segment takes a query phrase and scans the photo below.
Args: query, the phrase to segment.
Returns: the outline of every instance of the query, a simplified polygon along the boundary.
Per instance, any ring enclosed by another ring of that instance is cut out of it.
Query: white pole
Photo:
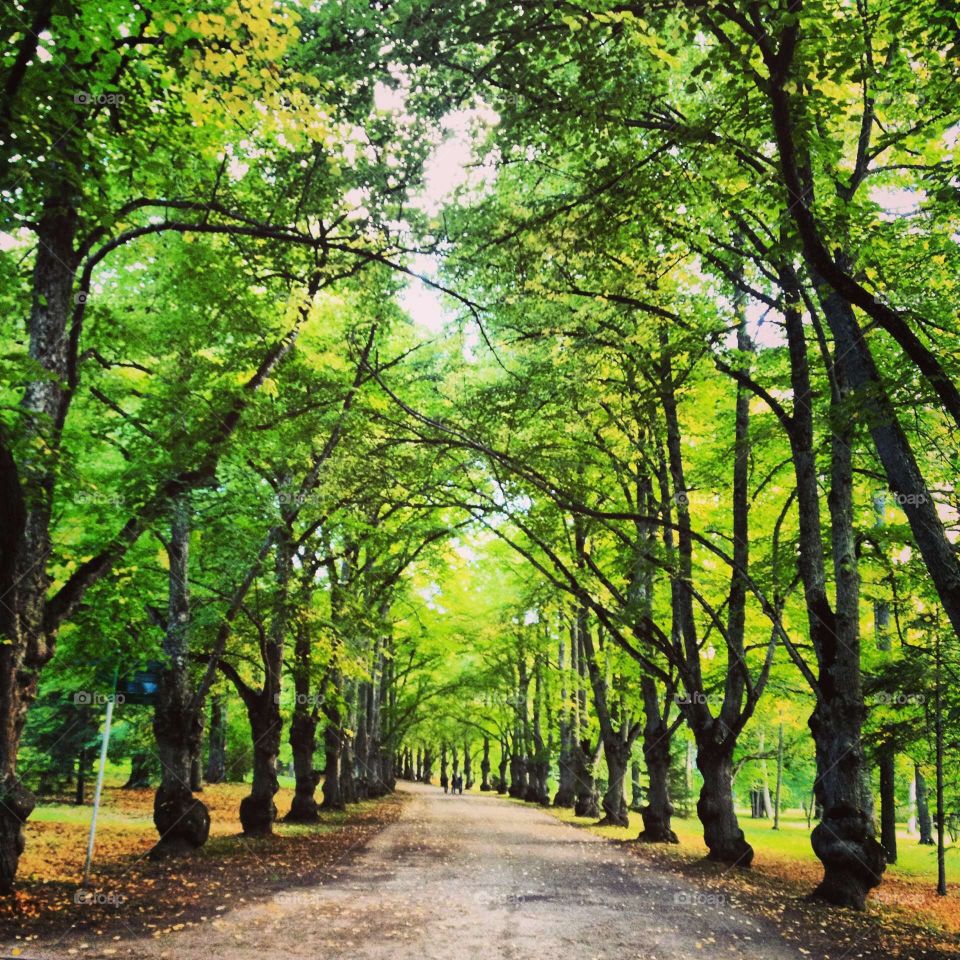
[[[111,696],[107,702],[105,723],[100,756],[100,764],[97,778],[91,822],[82,884],[85,888],[88,883],[94,848],[97,818],[102,792],[115,697]]]

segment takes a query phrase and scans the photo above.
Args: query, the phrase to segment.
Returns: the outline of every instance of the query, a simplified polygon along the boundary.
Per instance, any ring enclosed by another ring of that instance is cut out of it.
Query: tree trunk
[[[567,673],[565,666],[565,645],[561,636],[558,649],[558,668],[561,679],[561,703],[559,723],[560,745],[558,764],[558,788],[553,800],[554,807],[572,807],[574,803],[574,778],[572,749],[575,738],[575,715],[573,705],[568,698]],[[571,648],[573,644],[574,627],[571,623]]]
[[[340,787],[341,733],[339,722],[339,712],[335,708],[330,711],[331,715],[328,719],[324,733],[325,758],[322,810],[345,810],[345,804]]]
[[[271,835],[277,814],[274,798],[279,788],[277,773],[277,759],[281,745],[282,723],[280,701],[284,648],[289,620],[289,584],[292,570],[293,548],[289,517],[284,516],[284,524],[278,526],[275,547],[275,569],[276,592],[271,613],[270,629],[261,639],[261,655],[264,677],[261,689],[255,692],[248,689],[243,694],[250,724],[253,747],[253,774],[250,794],[241,801],[239,814],[244,834],[248,836]]]
[[[881,825],[881,843],[885,851],[887,864],[894,864],[897,860],[896,816],[895,769],[895,752],[892,745],[884,744],[881,749],[879,758]]]
[[[720,745],[698,744],[697,765],[703,778],[703,784],[697,806],[697,812],[704,829],[704,840],[708,848],[707,859],[741,867],[750,867],[753,857],[753,849],[746,841],[739,826],[734,804],[732,784],[733,776],[732,759],[733,743],[726,741]]]
[[[46,624],[46,598],[51,582],[46,562],[52,551],[50,539],[51,511],[58,464],[53,454],[59,445],[58,427],[62,422],[64,392],[68,383],[68,320],[74,307],[72,297],[76,267],[74,244],[78,223],[72,188],[66,183],[54,186],[46,199],[40,221],[36,227],[37,249],[33,273],[33,294],[28,325],[30,358],[41,369],[25,389],[22,402],[26,428],[19,442],[45,454],[25,456],[19,465],[11,452],[5,426],[0,426],[0,598],[0,707],[0,894],[11,892],[24,843],[23,826],[35,806],[35,796],[20,783],[16,773],[17,754],[29,706],[35,696],[40,672],[53,654],[56,627]],[[65,153],[64,144],[58,144],[57,154]]]
[[[631,749],[631,744],[618,740],[604,742],[604,752],[609,776],[607,789],[602,800],[603,817],[600,821],[600,825],[629,827],[629,818],[625,787],[627,770]]]
[[[510,770],[510,783],[507,791],[510,797],[520,800],[526,796],[527,786],[527,778],[526,759],[519,753],[522,748],[519,735],[514,737],[514,748],[511,753],[509,762]]]
[[[314,756],[316,749],[316,731],[318,720],[316,711],[298,700],[291,721],[289,740],[291,745],[295,780],[295,791],[290,810],[284,819],[289,822],[308,823],[317,821],[319,816],[315,793],[319,780],[319,775],[314,766]]]
[[[490,738],[485,736],[483,740],[483,753],[481,763],[481,781],[480,790],[484,792],[492,791],[492,787],[489,779],[491,770],[490,753]]]
[[[190,788],[192,793],[202,792],[203,788],[202,769],[202,758],[198,749],[191,757]]]
[[[597,757],[597,750],[585,739],[574,746],[574,787],[575,791],[574,804],[575,815],[581,817],[596,818],[600,816],[599,794],[596,786],[594,769]]]
[[[472,773],[472,761],[470,753],[470,744],[465,739],[464,744],[464,767],[465,789],[471,789],[474,784]]]
[[[547,786],[547,781],[549,774],[549,754],[542,735],[541,715],[543,695],[542,676],[542,658],[537,654],[534,665],[534,679],[535,685],[533,701],[534,706],[532,724],[530,729],[531,757],[528,765],[529,775],[525,798],[529,802],[547,806],[550,801]]]
[[[774,806],[774,821],[772,829],[779,830],[780,826],[781,794],[782,788],[784,757],[783,748],[784,744],[783,735],[783,723],[781,722],[778,728],[777,764]]]
[[[277,809],[273,799],[279,788],[276,763],[281,741],[281,723],[279,715],[279,705],[273,701],[273,694],[261,689],[246,703],[253,744],[253,775],[250,794],[241,800],[239,813],[244,835],[249,836],[267,836],[271,834],[277,815]],[[267,687],[273,688],[274,683],[267,683]]]
[[[868,891],[879,884],[885,864],[884,850],[874,838],[872,820],[863,809],[861,728],[865,710],[861,688],[857,562],[853,539],[850,456],[851,428],[843,397],[833,390],[831,407],[837,423],[831,442],[831,541],[837,596],[837,610],[832,609],[827,593],[820,515],[820,487],[814,447],[813,403],[805,334],[799,308],[800,294],[795,277],[785,268],[781,269],[781,286],[785,295],[783,311],[790,355],[794,406],[790,437],[797,487],[799,530],[799,568],[805,592],[809,634],[817,659],[815,686],[817,701],[809,725],[814,737],[817,766],[816,796],[823,808],[823,818],[810,835],[814,851],[824,865],[824,878],[813,894],[833,904],[863,909]],[[843,361],[834,365],[839,391],[851,382],[849,336],[841,343],[838,336],[835,357]],[[821,304],[832,327],[844,305],[820,283]]]
[[[917,821],[919,833],[919,845],[934,845],[932,820],[930,812],[927,785],[919,764],[914,765],[914,775],[916,787]]]
[[[208,739],[208,759],[206,773],[206,781],[210,784],[218,784],[224,782],[226,775],[226,764],[227,702],[223,696],[218,695],[211,698],[210,705],[210,723]]]
[[[639,842],[656,843],[679,843],[678,838],[671,828],[671,819],[674,809],[669,798],[669,775],[671,736],[660,712],[658,689],[653,678],[644,677],[642,681],[645,716],[642,745],[648,780],[647,801],[641,810],[643,829],[637,838]]]
[[[422,782],[430,784],[432,781],[432,770],[433,756],[432,751],[429,747],[424,749],[423,759]]]
[[[501,744],[498,774],[497,793],[504,794],[508,793],[507,778],[507,771],[510,757],[506,740],[502,740]]]
[[[131,771],[127,781],[124,785],[124,789],[148,789],[151,785],[152,765],[150,755],[143,752],[136,752],[131,759]]]
[[[353,738],[346,733],[343,737],[343,744],[341,752],[340,777],[340,788],[343,799],[346,804],[355,803],[357,798],[355,771],[356,764]]]
[[[631,795],[630,810],[638,812],[641,810],[643,803],[643,796],[641,782],[641,766],[638,760],[633,759],[630,765]]]
[[[864,909],[867,893],[880,883],[886,860],[885,852],[874,836],[873,821],[863,809],[860,767],[863,761],[860,734],[862,719],[862,700],[853,703],[836,693],[829,702],[820,700],[809,722],[815,741],[818,775],[816,791],[823,808],[823,817],[811,834],[812,849],[824,865],[824,878],[814,892],[814,896],[836,905]]]
[[[88,748],[84,747],[80,749],[77,758],[77,767],[75,791],[74,804],[82,806],[85,802],[85,793],[86,783],[89,771],[89,753]]]
[[[167,662],[162,672],[154,711],[153,726],[163,777],[154,799],[154,822],[160,838],[150,856],[155,859],[170,855],[178,855],[203,845],[209,836],[210,818],[206,806],[194,797],[191,790],[192,758],[196,754],[202,731],[201,719],[192,712],[192,693],[189,674],[189,494],[181,494],[171,504],[170,535],[167,550],[169,561],[168,607],[164,646]]]

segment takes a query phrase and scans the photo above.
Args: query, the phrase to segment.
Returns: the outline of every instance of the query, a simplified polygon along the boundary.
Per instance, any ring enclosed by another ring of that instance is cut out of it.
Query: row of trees
[[[510,542],[574,606],[575,646],[585,659],[607,761],[619,779],[630,738],[642,736],[652,782],[661,782],[656,752],[681,718],[694,737],[703,784],[698,809],[711,859],[747,866],[753,854],[738,826],[730,782],[739,743],[784,657],[793,665],[789,685],[809,699],[821,818],[811,840],[825,872],[816,894],[832,903],[861,907],[892,853],[894,756],[903,746],[943,769],[944,731],[954,720],[947,670],[960,621],[955,475],[960,367],[956,323],[956,23],[942,5],[889,3],[698,3],[539,8],[494,3],[462,10],[434,38],[439,79],[488,98],[500,117],[484,148],[497,179],[446,211],[445,276],[482,314],[491,357],[486,382],[438,413],[395,399],[417,422],[410,441],[446,448],[465,465],[460,495],[477,521]],[[627,709],[614,709],[590,662],[600,634],[640,672]],[[885,690],[894,709],[878,730],[887,852],[875,836],[865,744],[869,708]],[[650,836],[669,837],[665,803],[648,810]],[[609,818],[623,808],[615,794],[604,811]]]
[[[402,767],[436,764],[471,732],[489,740],[500,786],[543,803],[555,768],[560,802],[624,823],[626,777],[638,749],[646,767],[643,839],[670,843],[676,734],[689,730],[701,783],[697,810],[711,859],[747,867],[754,854],[738,825],[734,775],[772,742],[774,700],[808,709],[820,819],[811,839],[825,869],[819,897],[860,908],[893,854],[897,782],[906,760],[936,771],[941,833],[951,785],[944,771],[958,717],[952,675],[960,616],[955,426],[960,420],[956,316],[956,22],[936,1],[716,3],[527,6],[496,1],[435,13],[429,4],[324,4],[319,10],[235,0],[193,14],[162,0],[141,7],[43,3],[6,10],[0,148],[5,199],[3,396],[0,439],[0,890],[11,887],[33,798],[16,773],[19,744],[41,682],[104,691],[103,669],[129,673],[145,650],[162,665],[153,729],[163,774],[155,809],[160,854],[193,848],[207,837],[208,812],[190,788],[211,695],[233,690],[249,721],[253,784],[240,812],[247,833],[270,831],[283,731],[288,728],[297,783],[293,818],[316,816],[314,749],[323,726],[328,807],[353,796],[355,778],[380,793]],[[498,118],[476,132],[476,163],[494,175],[465,184],[438,215],[417,189],[447,120],[481,105]],[[472,323],[425,344],[397,304],[412,252],[440,260],[439,286]],[[879,769],[882,845],[875,835],[870,769]],[[602,801],[594,774],[601,754],[609,776]]]

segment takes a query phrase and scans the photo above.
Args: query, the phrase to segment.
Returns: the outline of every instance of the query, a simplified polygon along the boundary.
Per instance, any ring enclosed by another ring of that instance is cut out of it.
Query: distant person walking
[[[448,792],[448,779],[445,773],[441,775],[440,780],[441,785],[445,794]]]

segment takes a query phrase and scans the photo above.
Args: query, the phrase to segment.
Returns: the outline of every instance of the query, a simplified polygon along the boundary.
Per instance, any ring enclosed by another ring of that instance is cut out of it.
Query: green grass
[[[754,847],[758,861],[762,861],[764,855],[777,859],[815,864],[817,861],[810,844],[810,837],[805,818],[794,815],[781,815],[780,830],[774,831],[770,820],[755,820],[740,814],[740,825],[748,842]],[[935,847],[918,845],[916,836],[907,834],[905,823],[898,826],[898,863],[888,867],[888,875],[906,879],[914,878],[935,883],[937,871]],[[574,817],[572,811],[554,809],[550,811],[562,820],[589,827],[595,832],[610,839],[627,840],[635,838],[643,827],[639,814],[630,812],[630,828],[597,827],[592,819]],[[680,841],[680,851],[697,854],[706,854],[701,825],[696,818],[684,818],[673,817],[672,826]],[[956,869],[960,860],[960,846],[947,846],[947,870]]]

